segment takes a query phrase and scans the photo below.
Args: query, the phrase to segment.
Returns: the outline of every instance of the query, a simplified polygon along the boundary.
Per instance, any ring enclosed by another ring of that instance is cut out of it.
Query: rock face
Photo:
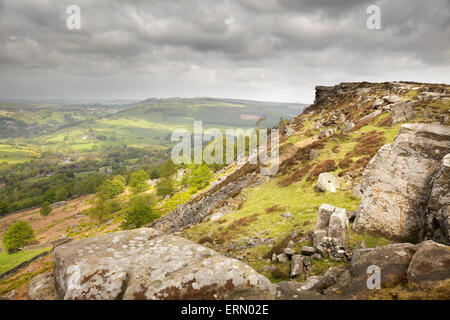
[[[207,299],[271,299],[275,297],[275,289],[269,280],[241,262],[218,254],[212,250],[185,239],[171,235],[162,235],[154,229],[145,228],[136,230],[111,233],[70,243],[56,248],[54,252],[54,270],[58,295],[62,299]]]
[[[317,186],[320,190],[335,193],[340,186],[340,183],[338,179],[333,175],[329,173],[321,173],[319,176]]]
[[[426,217],[426,209],[431,188],[433,175],[440,164],[443,157],[450,152],[450,127],[436,124],[406,124],[401,127],[393,145],[384,145],[369,163],[363,174],[361,186],[364,191],[355,222],[354,227],[356,231],[366,231],[383,235],[391,239],[416,243],[423,239],[425,235]]]
[[[349,121],[348,121],[344,123],[343,131],[342,132],[344,133],[349,132],[354,126],[355,128],[355,124],[353,122]]]
[[[420,244],[419,248],[413,257],[407,271],[407,277],[409,282],[427,284],[427,283],[431,284],[435,281],[450,279],[450,247],[439,244],[433,241],[427,241]]]
[[[450,244],[450,154],[447,154],[442,160],[439,168],[433,178],[431,191],[428,202],[427,223],[427,238],[446,244]]]

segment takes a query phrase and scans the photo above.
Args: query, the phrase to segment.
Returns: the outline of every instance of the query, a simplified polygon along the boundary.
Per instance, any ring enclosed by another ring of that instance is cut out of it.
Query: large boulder
[[[417,248],[416,245],[405,243],[400,243],[381,247],[366,249],[359,249],[354,251],[353,253],[350,270],[353,277],[352,284],[345,290],[349,293],[357,293],[369,290],[367,285],[367,281],[370,275],[368,272],[370,266],[376,266],[380,268],[381,288],[383,288],[392,283],[406,283],[407,279],[407,273],[409,264]]]
[[[322,204],[319,208],[316,223],[316,229],[324,229],[324,230],[328,228],[330,216],[335,212],[333,211],[337,208],[329,204]]]
[[[427,226],[427,237],[436,241],[450,245],[450,154],[447,154],[442,160],[441,164],[432,181],[432,187],[428,201]]]
[[[426,210],[431,189],[433,176],[443,157],[450,152],[450,127],[437,124],[406,124],[401,127],[393,145],[384,145],[371,160],[363,173],[361,186],[364,191],[354,225],[355,231],[366,231],[383,235],[394,240],[412,242],[416,243],[424,238],[426,222]]]
[[[436,281],[438,281],[450,279],[450,247],[429,240],[420,244],[418,249],[412,259],[407,272],[407,277],[409,282],[425,284],[429,284],[431,285]]]
[[[321,173],[318,178],[318,181],[317,186],[320,190],[335,193],[340,186],[340,184],[339,179],[334,176],[333,174],[327,173]]]
[[[54,270],[58,295],[63,299],[191,299],[274,299],[276,291],[268,279],[259,274],[247,265],[237,260],[223,256],[210,249],[183,238],[171,235],[162,235],[154,229],[145,228],[129,231],[122,231],[84,239],[57,247],[54,252]]]
[[[58,300],[58,295],[56,291],[54,274],[50,273],[44,273],[35,277],[30,281],[29,285],[28,294],[27,296],[28,300]]]

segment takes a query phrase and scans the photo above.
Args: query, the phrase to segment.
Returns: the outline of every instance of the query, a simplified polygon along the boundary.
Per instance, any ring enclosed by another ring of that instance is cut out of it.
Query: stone
[[[385,102],[390,103],[396,103],[402,101],[402,98],[396,95],[387,95],[389,96],[384,96],[383,99]]]
[[[392,104],[391,107],[393,123],[395,124],[400,122],[409,121],[415,118],[415,114],[414,109],[415,103],[408,100],[409,101],[403,101],[396,103]]]
[[[309,159],[312,160],[313,160],[319,156],[319,152],[317,150],[313,149],[310,152]]]
[[[378,98],[378,99],[375,100],[372,106],[373,109],[376,109],[384,104],[384,101],[383,100]]]
[[[132,300],[141,299],[145,300],[198,299],[275,299],[276,290],[269,280],[245,264],[237,260],[223,256],[210,249],[183,238],[167,234],[162,234],[152,228],[142,228],[133,230],[115,232],[83,239],[59,246],[54,250],[54,269],[56,288],[60,299],[94,300],[99,299],[104,300],[117,299]]]
[[[329,137],[334,134],[334,130],[332,129],[325,129],[321,131],[318,136],[319,139],[324,139]]]
[[[306,256],[311,256],[316,253],[316,249],[313,247],[307,246],[303,246],[302,249],[302,254]]]
[[[334,212],[335,208],[335,207],[329,204],[322,204],[319,208],[316,223],[316,229],[324,229],[326,230],[328,226],[330,217],[333,212]]]
[[[274,252],[272,255],[271,261],[272,259],[272,262],[277,262],[278,260],[278,258],[276,254]]]
[[[376,266],[380,268],[381,274],[381,288],[382,288],[391,283],[405,283],[407,280],[407,271],[411,260],[418,246],[408,243],[400,243],[386,246],[367,249],[359,249],[355,250],[352,257],[350,270],[353,277],[352,283],[347,290],[350,292],[360,292],[369,290],[367,285],[368,273],[368,268],[371,266]]]
[[[33,278],[32,279],[29,284],[27,299],[30,300],[58,300],[58,295],[56,289],[55,283],[55,279],[53,273],[47,272],[48,273],[43,273]]]
[[[363,190],[362,192],[361,187],[362,186],[358,185],[352,188],[352,191],[351,195],[356,198],[359,199],[361,199],[363,194]]]
[[[306,281],[304,282],[300,288],[301,291],[312,290],[314,290],[319,283],[320,279],[320,277],[316,276],[310,276],[312,277],[308,277]]]
[[[289,257],[295,255],[295,253],[296,253],[294,249],[290,248],[285,248],[284,250],[284,254],[285,254]]]
[[[347,216],[349,220],[349,221],[353,221],[356,217],[357,210],[352,210],[354,211],[347,211]]]
[[[360,119],[359,122],[360,123],[367,120],[374,118],[380,115],[383,111],[381,110],[377,110],[373,112],[368,115],[365,116]]]
[[[425,285],[433,285],[433,282],[450,279],[450,246],[446,246],[435,242],[431,240],[420,243],[418,249],[412,258],[407,271],[407,278],[409,282],[418,283]]]
[[[305,267],[305,268],[309,269],[309,268],[311,264],[311,257],[309,256],[303,256],[302,258],[303,264]]]
[[[344,133],[349,132],[354,126],[355,128],[355,124],[353,122],[349,121],[348,121],[344,123],[344,126],[342,132]]]
[[[320,260],[322,259],[322,255],[320,253],[316,253],[312,255],[311,258],[313,259]]]
[[[328,173],[321,173],[319,176],[317,186],[321,191],[326,191],[334,193],[339,189],[340,185],[339,179],[332,174]]]
[[[348,243],[349,239],[349,221],[347,215],[346,210],[342,208],[335,208],[334,213],[330,217],[328,231],[328,237],[334,238],[338,239],[340,244],[344,245]]]
[[[17,291],[16,290],[12,290],[8,295],[8,300],[11,300],[17,295]]]
[[[283,218],[288,219],[290,219],[294,216],[292,214],[288,212],[284,212],[282,215]]]
[[[283,253],[278,255],[277,256],[277,261],[281,263],[288,262],[289,260],[288,254],[287,256],[285,253]]]
[[[294,248],[295,246],[295,242],[292,240],[291,239],[288,243],[287,248]]]
[[[315,249],[323,240],[323,238],[327,236],[327,231],[322,229],[319,229],[314,231],[312,236],[313,246]]]
[[[401,127],[393,145],[384,145],[371,160],[363,173],[361,186],[364,191],[353,228],[359,232],[367,232],[381,235],[394,240],[416,243],[421,241],[424,237],[426,226],[426,209],[432,185],[432,179],[444,156],[450,152],[450,127],[437,124],[405,124]]]
[[[450,245],[450,154],[447,154],[442,160],[440,165],[437,171],[433,177],[431,190],[428,201],[427,216],[427,238],[432,239],[438,242]]]
[[[291,268],[290,274],[291,278],[295,277],[304,273],[303,263],[302,256],[300,255],[294,255],[293,257],[292,255]]]

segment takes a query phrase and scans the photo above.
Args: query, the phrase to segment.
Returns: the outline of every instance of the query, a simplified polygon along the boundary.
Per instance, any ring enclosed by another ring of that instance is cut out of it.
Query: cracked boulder
[[[148,300],[163,299],[275,299],[276,290],[269,280],[244,263],[221,255],[210,249],[183,238],[171,235],[163,235],[154,229],[143,228],[130,231],[123,231],[105,234],[97,237],[87,238],[57,247],[54,253],[54,270],[56,286],[59,298],[64,299],[96,300],[125,299],[135,300],[142,299]]]
[[[450,127],[437,124],[406,124],[401,127],[393,145],[384,145],[371,160],[363,173],[361,187],[364,191],[353,228],[359,232],[364,231],[385,236],[396,241],[417,243],[424,239],[426,228],[426,219],[427,207],[432,185],[432,179],[444,156],[450,152]]]

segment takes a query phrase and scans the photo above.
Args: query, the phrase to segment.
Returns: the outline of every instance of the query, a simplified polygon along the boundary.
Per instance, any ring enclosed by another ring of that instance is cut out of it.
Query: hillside
[[[117,233],[116,255],[119,260],[109,265],[107,272],[126,272],[133,280],[124,292],[116,292],[117,296],[136,298],[216,298],[215,294],[236,294],[235,289],[247,298],[316,299],[385,299],[450,298],[449,269],[445,264],[450,248],[425,239],[450,245],[445,219],[448,215],[448,190],[446,154],[450,153],[450,85],[395,82],[391,83],[342,83],[333,87],[317,87],[315,102],[281,128],[279,172],[273,177],[261,176],[256,165],[234,163],[216,171],[202,187],[193,186],[184,178],[196,168],[178,167],[172,175],[175,191],[170,195],[158,195],[155,180],[144,193],[155,196],[154,210],[162,216],[146,226],[156,228]],[[47,217],[34,216],[35,222],[56,220],[54,228],[68,231],[63,235],[85,240],[65,245],[55,251],[57,261],[77,265],[73,253],[85,246],[90,248],[103,247],[111,238],[125,217],[132,190],[130,184],[117,199],[120,203],[120,209],[101,222],[86,216],[83,227],[77,222],[72,226],[61,223],[74,215],[80,217],[80,209],[93,204],[93,200],[82,200],[74,206],[67,206],[54,213]],[[187,251],[206,251],[207,259],[195,254],[185,258],[193,265],[202,265],[202,259],[220,262],[221,267],[232,262],[237,270],[247,270],[248,266],[259,273],[257,290],[247,286],[254,271],[243,271],[242,279],[233,274],[229,276],[244,282],[241,287],[229,288],[224,267],[217,276],[217,283],[203,275],[213,271],[204,262],[205,273],[197,274],[181,260]],[[148,259],[152,269],[162,271],[163,284],[156,288],[142,280],[141,287],[149,286],[147,291],[139,292],[140,271],[120,264],[124,255],[129,259]],[[160,112],[154,99],[112,115],[109,121],[136,113],[146,122],[146,112]],[[369,291],[365,287],[366,266],[378,263],[383,270],[381,290]],[[109,257],[105,249],[91,249],[95,253],[83,252],[78,255],[89,261],[89,272],[104,272],[97,269],[98,257]],[[67,298],[112,298],[108,295],[88,296],[91,284],[87,282],[82,292],[56,287]],[[27,282],[11,286],[12,280],[6,284],[0,282],[4,294],[16,288],[25,295]],[[185,113],[186,117],[197,116],[198,109],[207,108],[202,100]],[[431,253],[436,263],[422,270],[417,266]],[[70,275],[59,263],[54,271],[59,281]],[[149,257],[160,254],[167,249],[167,264],[153,261]],[[206,291],[192,289],[195,276],[201,277]],[[133,244],[141,240],[137,232],[142,232],[155,246]],[[428,280],[436,280],[432,289],[423,285],[417,274]],[[406,209],[399,217],[389,210],[400,206]],[[192,277],[192,281],[179,287],[176,281]],[[395,154],[394,160],[385,157],[388,149]],[[318,180],[328,174],[334,176],[320,184]],[[41,229],[37,238],[50,240]],[[132,247],[128,253],[121,249],[118,244]],[[16,214],[14,219],[23,220],[27,215]],[[48,265],[42,265],[41,272],[48,271]],[[338,245],[329,239],[340,239]],[[222,105],[220,108],[239,108]],[[179,251],[182,244],[187,249]],[[172,99],[171,104],[181,103]],[[7,223],[3,217],[0,222]]]

